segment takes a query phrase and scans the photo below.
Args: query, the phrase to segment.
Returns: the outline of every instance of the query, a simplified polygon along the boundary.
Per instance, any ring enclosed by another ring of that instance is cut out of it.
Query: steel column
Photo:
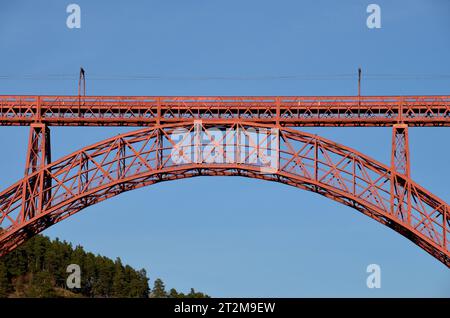
[[[391,195],[391,210],[394,215],[411,224],[411,191],[410,184],[405,181],[410,178],[410,160],[409,149],[408,126],[405,124],[396,124],[393,127],[392,138],[391,166],[394,172],[391,176],[391,184],[392,188]]]
[[[47,171],[43,170],[44,166],[51,163],[50,132],[49,128],[45,124],[35,123],[30,126],[27,155],[26,161],[25,176],[23,180],[22,197],[22,218],[24,221],[34,217],[42,211],[44,206],[49,200],[51,196],[50,192],[52,179],[48,175]]]

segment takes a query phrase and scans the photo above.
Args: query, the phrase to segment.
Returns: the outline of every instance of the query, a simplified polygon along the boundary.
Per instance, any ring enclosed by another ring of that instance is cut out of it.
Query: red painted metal
[[[450,96],[269,97],[226,97],[222,96],[186,97],[163,97],[83,96],[80,92],[79,96],[0,96],[0,125],[30,125],[30,132],[25,177],[0,194],[0,255],[4,255],[32,236],[86,207],[123,192],[158,182],[202,175],[243,176],[280,182],[315,192],[351,207],[388,226],[408,238],[449,267],[450,208],[447,204],[411,180],[408,127],[450,126]],[[391,165],[386,166],[354,150],[297,130],[301,126],[393,126]],[[49,126],[148,126],[148,128],[114,137],[82,149],[51,163]],[[178,147],[171,134],[182,128],[195,131],[197,126],[207,133],[211,127],[224,132],[221,142],[233,139],[239,145],[250,142],[246,147],[218,148],[227,159],[232,153],[235,159],[218,162],[198,159],[201,152],[208,147],[199,138],[190,140],[196,147],[196,160],[174,163],[174,158],[193,155],[183,147]],[[256,128],[275,129],[279,147],[277,170],[249,160],[263,147],[250,131]],[[232,135],[229,128],[246,133]]]
[[[293,126],[392,126],[398,123],[403,123],[409,126],[450,126],[450,96],[369,96],[281,97],[236,97],[230,96],[176,97],[172,96],[144,97],[109,96],[0,96],[0,125],[29,125],[34,122],[41,122],[51,126],[60,125],[115,126],[151,126],[155,124],[186,122],[197,120],[216,122],[235,120],[257,123],[278,124],[284,127]]]
[[[409,177],[410,175],[409,145],[408,130],[408,126],[404,124],[394,124],[393,129],[392,152],[391,165],[398,173],[403,174]]]
[[[449,205],[414,182],[405,174],[365,156],[357,151],[317,136],[301,132],[297,129],[232,121],[222,124],[206,122],[165,124],[120,135],[82,149],[42,167],[7,189],[0,194],[0,226],[5,229],[0,235],[0,255],[7,253],[35,234],[87,207],[123,192],[163,181],[208,175],[213,176],[242,176],[279,182],[317,193],[353,208],[402,234],[442,262],[450,267]],[[267,171],[262,163],[251,161],[252,153],[261,147],[261,141],[251,134],[250,129],[261,128],[278,128],[279,138],[277,170]],[[198,144],[199,140],[187,134],[188,143],[181,147],[172,134],[182,128],[192,133],[197,125],[208,136],[208,129],[213,127],[223,131],[223,138],[209,137],[201,140],[199,147],[203,152],[201,158],[193,160],[192,145]],[[232,148],[217,148],[227,159],[222,162],[207,160],[211,153],[204,154],[204,148],[212,142],[221,143],[232,139],[236,142]],[[28,191],[30,180],[45,172],[50,182],[41,182],[40,191]],[[29,202],[40,202],[34,213],[28,213],[21,207],[35,204]],[[241,134],[234,134],[240,131],[247,140],[247,146],[241,148]],[[36,199],[42,193],[48,193],[48,200]],[[188,156],[186,161],[174,160],[178,157]],[[397,134],[406,128],[399,125]],[[397,149],[392,152],[406,153]],[[405,200],[405,190],[409,199]]]
[[[50,136],[49,128],[45,125],[40,123],[30,125],[30,131],[25,173],[25,177],[30,176],[25,184],[22,192],[24,204],[21,206],[22,211],[21,213],[27,217],[33,217],[41,212],[44,204],[49,200],[50,194],[48,190],[51,184],[51,179],[43,168],[47,165],[51,163]]]
[[[404,124],[396,124],[393,126],[392,143],[391,168],[396,172],[409,178],[410,174],[409,145],[408,126]],[[393,208],[392,213],[396,214],[398,218],[404,219],[410,222],[411,216],[411,189],[409,188],[409,184],[403,182],[403,180],[396,175],[393,174],[391,178],[392,188],[393,190],[391,194],[391,207]]]

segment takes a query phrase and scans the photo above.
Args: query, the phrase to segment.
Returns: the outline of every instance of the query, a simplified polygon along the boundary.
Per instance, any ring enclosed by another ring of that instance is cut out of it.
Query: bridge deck
[[[156,123],[190,122],[194,120],[201,120],[207,122],[218,122],[234,120],[257,123],[278,124],[282,126],[389,126],[399,123],[404,123],[410,126],[450,126],[450,96],[280,96],[119,96],[11,96],[1,95],[0,100],[0,125],[29,125],[36,122],[42,122],[52,126],[150,126]]]

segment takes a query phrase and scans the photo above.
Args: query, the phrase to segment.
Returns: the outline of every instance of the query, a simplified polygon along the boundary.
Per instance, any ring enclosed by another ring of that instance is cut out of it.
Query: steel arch
[[[0,235],[0,256],[6,254],[34,235],[89,206],[124,192],[163,181],[206,175],[215,176],[242,176],[279,182],[317,193],[353,208],[402,234],[450,268],[450,230],[449,205],[414,182],[406,175],[400,174],[393,169],[350,148],[338,144],[321,137],[290,128],[279,128],[279,126],[227,121],[210,123],[192,122],[159,125],[115,136],[79,150],[28,174],[21,180],[0,193],[0,226],[3,230]],[[265,164],[262,157],[271,155],[276,150],[277,168]],[[269,150],[267,138],[276,131],[277,146]],[[196,132],[201,132],[201,138],[197,138]]]

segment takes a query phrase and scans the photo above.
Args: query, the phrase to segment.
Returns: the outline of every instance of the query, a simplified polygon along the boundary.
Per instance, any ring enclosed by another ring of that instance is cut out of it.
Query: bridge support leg
[[[45,124],[37,123],[31,125],[28,144],[24,182],[22,192],[22,219],[25,221],[33,217],[41,212],[45,204],[49,201],[51,194],[51,178],[47,172],[41,170],[45,165],[51,163],[50,136],[50,130]]]
[[[162,169],[164,164],[163,161],[163,152],[164,148],[163,133],[161,129],[159,128],[157,128],[156,133],[156,138],[155,143],[156,141],[156,163],[155,165],[156,169]]]
[[[409,223],[411,222],[411,192],[410,183],[407,182],[410,176],[410,160],[409,149],[408,126],[405,124],[397,124],[393,126],[392,142],[391,165],[393,173],[391,176],[391,212],[400,219]]]

